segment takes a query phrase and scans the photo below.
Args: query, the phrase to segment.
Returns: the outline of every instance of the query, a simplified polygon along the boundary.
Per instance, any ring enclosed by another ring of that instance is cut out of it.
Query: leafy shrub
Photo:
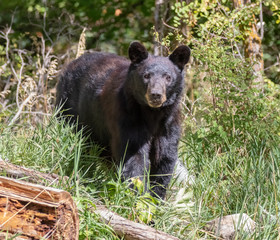
[[[280,119],[278,114],[279,108],[278,100],[274,90],[279,91],[276,86],[273,90],[267,84],[262,91],[253,81],[255,76],[250,64],[247,62],[235,57],[221,39],[213,38],[209,38],[206,44],[200,41],[196,41],[193,45],[193,54],[196,60],[197,64],[194,75],[193,81],[203,81],[206,83],[203,89],[201,96],[207,98],[199,101],[200,105],[196,111],[200,119],[200,125],[196,132],[199,141],[206,147],[221,152],[227,151],[233,145],[240,149],[246,147],[250,151],[250,144],[254,142],[256,137],[261,140],[277,140],[280,127]],[[201,72],[205,77],[201,78]]]

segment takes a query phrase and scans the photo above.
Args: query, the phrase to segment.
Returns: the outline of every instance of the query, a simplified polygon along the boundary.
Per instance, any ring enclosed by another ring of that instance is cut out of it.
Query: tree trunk
[[[154,37],[155,41],[154,50],[154,55],[157,56],[163,56],[165,53],[162,45],[157,40],[162,41],[163,36],[164,38],[164,33],[165,27],[163,23],[163,21],[166,21],[166,18],[168,14],[169,8],[169,1],[165,0],[155,0],[155,1],[154,22],[156,34],[158,34],[158,36],[159,37]]]
[[[37,239],[62,239],[77,240],[79,233],[79,222],[77,209],[71,196],[68,192],[61,190],[25,182],[4,177],[0,177],[0,233],[1,231],[0,240],[4,237],[10,238],[14,235],[18,235],[16,239],[28,239],[32,240]]]
[[[244,42],[245,54],[245,58],[249,59],[251,64],[252,64],[255,75],[256,76],[254,82],[256,84],[257,88],[262,89],[263,87],[263,79],[262,74],[264,65],[263,60],[263,54],[261,45],[262,43],[261,38],[258,33],[257,24],[255,15],[252,16],[253,20],[250,24],[250,30],[248,30],[247,37]],[[251,4],[251,0],[233,0],[235,8],[241,8],[247,5]]]

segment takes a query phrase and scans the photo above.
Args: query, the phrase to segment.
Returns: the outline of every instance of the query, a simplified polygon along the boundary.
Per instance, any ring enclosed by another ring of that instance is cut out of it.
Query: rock
[[[211,221],[207,224],[207,230],[212,231],[214,232],[217,237],[220,237],[225,239],[228,240],[234,239],[235,235],[236,235],[237,231],[243,231],[249,234],[253,233],[254,230],[256,226],[256,223],[246,214],[232,214],[234,215],[230,215],[219,218],[217,218]]]
[[[181,160],[179,158],[176,163],[174,171],[173,176],[176,180],[177,183],[181,183],[189,185],[192,185],[194,183],[195,177],[191,175],[190,174],[189,172],[183,164]]]

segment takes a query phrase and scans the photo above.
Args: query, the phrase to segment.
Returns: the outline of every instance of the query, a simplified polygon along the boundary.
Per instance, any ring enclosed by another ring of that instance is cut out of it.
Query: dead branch
[[[174,237],[164,232],[155,229],[149,226],[134,222],[124,218],[102,206],[97,206],[95,213],[99,214],[106,224],[109,224],[114,230],[118,236],[125,239],[126,240],[180,240],[176,237]]]
[[[24,178],[24,180],[30,182],[45,185],[52,183],[56,184],[60,182],[65,183],[67,182],[68,178],[67,176],[63,177],[53,173],[48,174],[42,173],[38,171],[30,169],[20,166],[18,166],[3,160],[0,157],[0,172],[5,173],[5,175],[9,177],[18,179],[20,178]]]

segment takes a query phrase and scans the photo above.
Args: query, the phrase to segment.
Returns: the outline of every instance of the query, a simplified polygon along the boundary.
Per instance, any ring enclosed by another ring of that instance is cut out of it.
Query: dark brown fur
[[[165,190],[170,180],[177,157],[177,150],[180,133],[180,109],[179,104],[184,84],[182,69],[189,59],[190,51],[187,46],[179,46],[168,58],[151,56],[139,42],[133,42],[129,49],[129,56],[131,61],[113,54],[102,53],[86,54],[69,64],[62,74],[57,89],[57,105],[63,104],[63,115],[72,115],[71,121],[78,119],[80,125],[89,127],[92,138],[98,143],[110,149],[115,160],[123,160],[123,178],[138,177],[144,180],[144,176],[150,169],[150,180],[153,187],[152,192],[162,198],[165,196]]]

